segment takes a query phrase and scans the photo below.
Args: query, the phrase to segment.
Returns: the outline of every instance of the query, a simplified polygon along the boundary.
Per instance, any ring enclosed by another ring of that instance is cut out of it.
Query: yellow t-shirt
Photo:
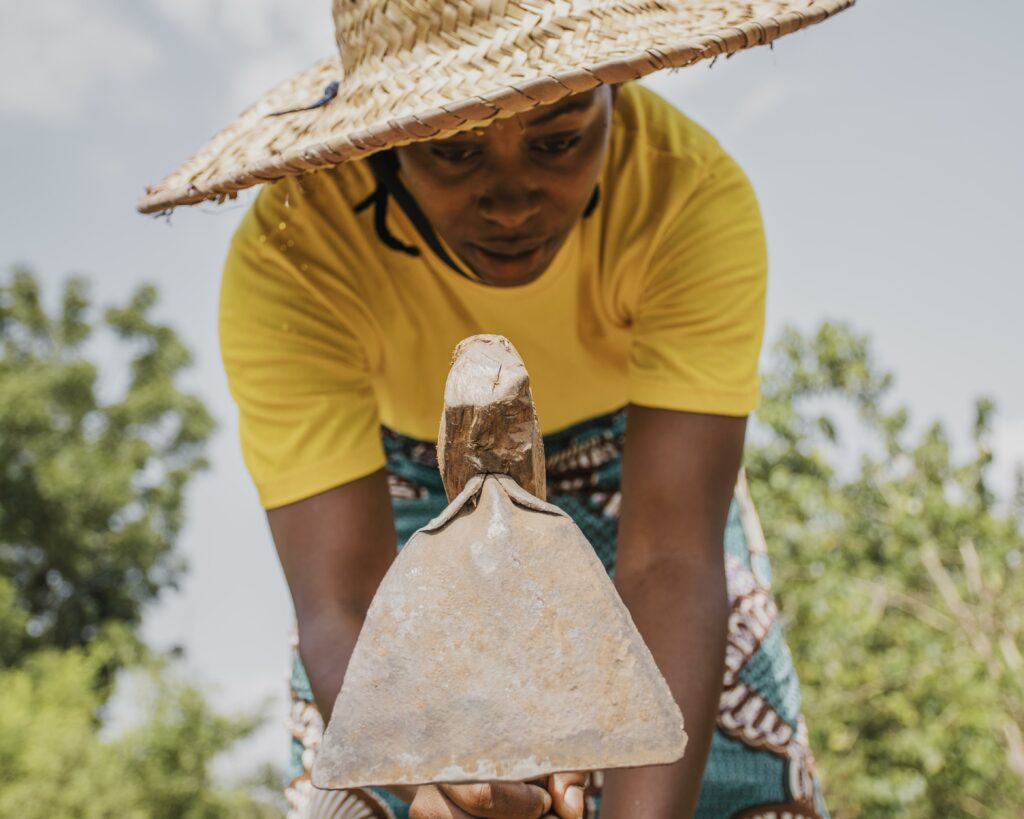
[[[396,239],[421,251],[416,257],[384,245],[375,229],[373,209],[354,210],[377,186],[368,162],[360,161],[264,186],[231,244],[222,286],[220,317],[221,346],[230,386],[240,410],[241,443],[245,460],[267,509],[287,504],[371,473],[385,464],[379,425],[419,439],[435,441],[451,354],[459,340],[481,332],[508,336],[525,361],[544,434],[631,404],[741,417],[755,408],[758,394],[757,362],[763,333],[766,257],[759,207],[745,175],[710,135],[647,89],[633,83],[620,89],[615,106],[611,143],[596,209],[575,227],[549,268],[535,282],[512,288],[495,288],[458,274],[431,251],[405,213],[392,201],[387,210],[388,229]]]

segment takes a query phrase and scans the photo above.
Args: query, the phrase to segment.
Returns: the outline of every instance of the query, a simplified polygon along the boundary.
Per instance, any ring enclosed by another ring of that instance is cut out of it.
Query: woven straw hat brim
[[[344,69],[341,56],[323,60],[269,92],[162,182],[149,188],[137,207],[144,214],[208,200],[222,200],[265,181],[298,175],[413,142],[437,139],[607,84],[616,84],[764,44],[822,21],[854,4],[854,0],[680,0],[676,2],[573,0],[448,0],[439,14],[435,0],[405,0],[402,12],[391,12],[387,2],[379,2],[375,29],[362,20],[357,35],[372,41],[367,56]],[[438,30],[425,33],[412,11],[421,2],[430,8]],[[330,83],[337,83],[337,95],[322,106],[300,110],[320,100]],[[482,8],[500,6],[502,14],[481,24]]]

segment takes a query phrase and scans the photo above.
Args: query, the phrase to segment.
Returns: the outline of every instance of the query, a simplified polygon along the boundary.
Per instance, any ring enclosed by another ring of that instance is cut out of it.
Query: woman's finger
[[[448,798],[471,816],[486,819],[538,819],[551,810],[552,800],[548,792],[540,787],[520,782],[486,782],[461,785],[443,785],[439,786]]]
[[[418,788],[414,799],[410,806],[409,815],[410,819],[474,819],[471,815],[465,812],[447,798],[445,794],[437,786],[427,785]]]
[[[552,798],[552,809],[559,819],[582,819],[584,812],[584,790],[590,777],[586,772],[555,773],[548,779],[548,790]]]

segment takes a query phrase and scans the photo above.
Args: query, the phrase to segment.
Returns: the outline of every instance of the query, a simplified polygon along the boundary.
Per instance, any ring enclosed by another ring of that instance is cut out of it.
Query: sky
[[[932,0],[864,0],[833,20],[764,48],[652,78],[650,85],[713,133],[746,169],[762,202],[770,253],[767,341],[789,323],[810,330],[826,319],[845,321],[872,338],[877,358],[896,375],[895,399],[910,406],[917,427],[940,419],[960,442],[966,439],[976,396],[991,396],[998,404],[995,446],[999,485],[1008,487],[1015,459],[1024,458],[1024,380],[1022,376],[1024,276],[1020,239],[1024,226],[1024,112],[1019,85],[1024,69],[1018,34],[1024,27],[1024,6],[1011,0],[979,0],[969,6]],[[0,5],[0,271],[20,262],[34,268],[52,296],[67,275],[87,274],[99,303],[122,301],[141,282],[156,282],[162,294],[157,314],[176,328],[195,353],[196,363],[182,382],[205,400],[221,425],[209,451],[213,467],[192,485],[180,547],[192,567],[181,593],[164,598],[148,614],[144,632],[155,646],[184,645],[187,670],[226,710],[266,703],[268,726],[224,765],[234,771],[264,759],[283,766],[291,606],[262,511],[238,452],[236,417],[219,361],[215,324],[220,269],[229,239],[251,196],[226,205],[177,210],[169,220],[139,216],[133,208],[146,183],[157,181],[269,87],[333,51],[329,0],[1,0]]]

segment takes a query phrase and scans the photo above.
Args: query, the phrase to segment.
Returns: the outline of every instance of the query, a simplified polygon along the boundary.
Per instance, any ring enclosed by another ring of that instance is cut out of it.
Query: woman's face
[[[602,87],[444,140],[414,144],[396,149],[403,181],[437,233],[486,284],[515,287],[533,281],[544,272],[593,196],[608,148],[613,100],[612,88]]]

